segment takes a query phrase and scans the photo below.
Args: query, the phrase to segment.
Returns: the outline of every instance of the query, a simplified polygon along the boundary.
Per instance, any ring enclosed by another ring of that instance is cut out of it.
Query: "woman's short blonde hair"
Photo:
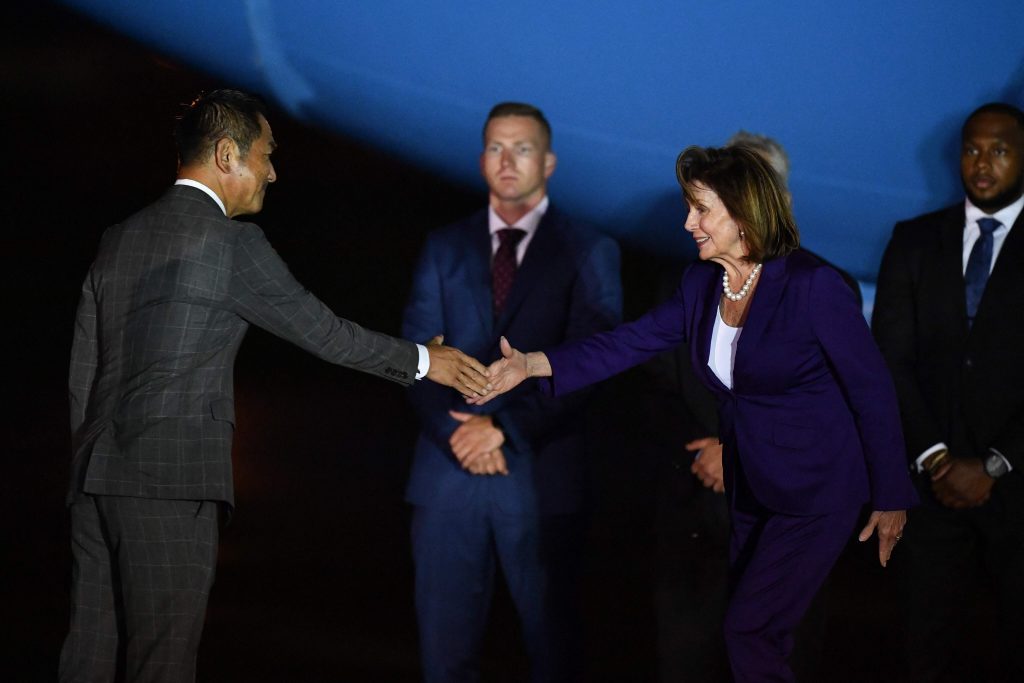
[[[729,214],[741,227],[749,251],[747,259],[753,262],[761,262],[786,255],[799,247],[799,232],[791,211],[786,189],[776,173],[760,153],[740,145],[721,148],[690,146],[677,157],[676,174],[686,202],[691,205],[696,203],[695,194],[698,185],[711,190],[720,198]]]

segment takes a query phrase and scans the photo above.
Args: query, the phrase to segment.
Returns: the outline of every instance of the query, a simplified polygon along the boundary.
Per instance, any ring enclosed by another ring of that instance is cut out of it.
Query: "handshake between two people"
[[[438,335],[425,344],[429,358],[429,367],[425,377],[436,383],[456,389],[468,400],[485,396],[490,392],[491,386],[488,377],[488,369],[476,359],[464,353],[457,348],[443,345],[443,335]]]
[[[502,357],[486,368],[477,361],[454,348],[442,346],[443,337],[437,336],[427,344],[430,362],[427,378],[458,390],[469,404],[482,405],[513,388],[529,376],[544,376],[543,368],[547,368],[546,374],[550,376],[550,367],[543,353],[525,354],[514,349],[503,336],[500,341]],[[505,442],[504,432],[495,424],[492,416],[451,410],[448,414],[460,423],[450,438],[449,445],[462,468],[475,475],[508,475],[508,468],[502,447]],[[533,358],[532,368],[527,358]]]
[[[527,378],[551,376],[552,370],[547,357],[543,352],[532,352],[524,353],[512,347],[503,335],[500,339],[501,358],[493,362],[487,369],[488,389],[487,393],[472,395],[464,395],[468,404],[482,405],[517,386]]]
[[[546,356],[541,352],[523,353],[511,347],[505,336],[500,338],[500,346],[503,357],[495,361],[488,367],[454,347],[443,346],[443,335],[438,335],[426,343],[430,363],[426,378],[440,384],[454,388],[460,392],[469,404],[482,405],[513,388],[528,377],[550,376],[551,370]]]

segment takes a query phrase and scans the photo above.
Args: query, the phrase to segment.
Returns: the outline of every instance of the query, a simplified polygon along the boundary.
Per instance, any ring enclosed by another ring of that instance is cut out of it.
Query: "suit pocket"
[[[211,415],[214,420],[229,422],[234,428],[235,422],[235,417],[233,399],[223,398],[215,400],[210,403],[210,407]]]

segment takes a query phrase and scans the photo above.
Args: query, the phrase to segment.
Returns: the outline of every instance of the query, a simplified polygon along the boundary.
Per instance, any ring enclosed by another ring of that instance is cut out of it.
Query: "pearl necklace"
[[[738,292],[733,292],[730,287],[728,271],[723,272],[722,282],[724,295],[730,300],[735,302],[741,300],[747,296],[754,280],[762,267],[763,263],[757,263]]]

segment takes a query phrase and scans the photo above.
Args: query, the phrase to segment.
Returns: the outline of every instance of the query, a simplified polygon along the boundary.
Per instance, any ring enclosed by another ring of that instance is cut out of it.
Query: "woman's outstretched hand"
[[[467,396],[467,403],[475,405],[482,405],[499,395],[511,390],[529,377],[550,375],[550,366],[545,355],[539,351],[525,354],[513,348],[505,337],[500,338],[500,347],[503,357],[493,362],[487,369],[487,374],[490,390],[486,395]]]

